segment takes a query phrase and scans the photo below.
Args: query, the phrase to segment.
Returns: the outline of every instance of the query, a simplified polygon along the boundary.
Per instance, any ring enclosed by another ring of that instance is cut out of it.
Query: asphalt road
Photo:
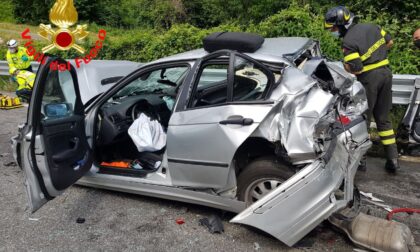
[[[49,203],[33,215],[29,213],[23,184],[24,180],[21,170],[13,161],[9,140],[12,135],[16,134],[17,124],[25,120],[26,108],[8,111],[0,110],[0,251],[171,251],[347,251],[354,251],[354,245],[343,235],[333,230],[327,222],[318,227],[293,248],[289,248],[274,238],[257,230],[227,222],[235,215],[231,213],[224,213],[218,210],[200,206],[140,196],[75,186],[67,190],[65,194]],[[393,207],[413,207],[420,208],[420,164],[403,162],[403,170],[396,176],[388,175],[383,169],[384,160],[371,158],[368,160],[369,170],[365,173],[357,174],[356,182],[362,191],[372,193]],[[206,228],[198,224],[199,220],[212,214],[221,215],[225,229],[224,234],[210,234]],[[409,225],[415,237],[417,244],[420,244],[420,215],[401,215],[394,218]],[[371,205],[364,205],[363,210],[373,215],[383,217],[387,214],[384,209]],[[184,218],[185,224],[179,225],[175,222],[177,218]],[[77,218],[84,218],[85,222],[81,224],[76,223]]]

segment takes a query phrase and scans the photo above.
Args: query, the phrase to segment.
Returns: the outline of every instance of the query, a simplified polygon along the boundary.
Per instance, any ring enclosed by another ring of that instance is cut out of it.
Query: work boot
[[[366,156],[364,155],[361,159],[359,163],[358,170],[358,171],[365,172],[366,172],[367,168],[366,160],[367,160]]]
[[[392,173],[396,173],[400,168],[399,163],[397,158],[393,158],[395,159],[387,160],[387,161],[385,165],[385,167],[386,171]]]

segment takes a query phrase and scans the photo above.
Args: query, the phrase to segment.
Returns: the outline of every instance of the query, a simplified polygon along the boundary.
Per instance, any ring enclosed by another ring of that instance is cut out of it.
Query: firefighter
[[[390,35],[379,26],[372,24],[358,24],[355,17],[349,10],[342,6],[331,8],[325,15],[325,19],[324,28],[329,30],[335,36],[342,38],[342,47],[344,55],[344,66],[347,71],[356,75],[357,79],[364,85],[366,91],[369,108],[367,112],[367,116],[368,128],[372,116],[374,117],[380,138],[385,150],[386,158],[385,170],[394,173],[399,169],[398,154],[395,136],[391,121],[389,119],[389,114],[392,107],[392,74],[387,57],[388,51],[394,43]],[[366,157],[364,157],[360,163],[359,170],[366,171]]]
[[[28,71],[33,72],[31,64],[32,59],[33,61],[33,56],[29,56],[24,47],[20,47],[18,46],[18,42],[16,40],[12,39],[7,42],[8,51],[7,52],[6,58],[9,65],[9,72],[11,75],[17,70],[24,70]]]
[[[23,70],[16,70],[13,74],[18,84],[18,87],[16,91],[16,95],[23,100],[29,102],[31,97],[35,78],[35,74],[29,71]]]

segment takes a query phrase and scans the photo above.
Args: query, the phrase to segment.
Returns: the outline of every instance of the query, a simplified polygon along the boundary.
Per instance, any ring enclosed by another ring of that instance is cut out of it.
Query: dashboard
[[[166,131],[171,113],[171,111],[167,104],[167,100],[174,100],[174,98],[166,95],[158,94],[147,94],[143,95],[131,96],[105,103],[101,108],[99,114],[99,122],[98,127],[99,133],[97,139],[97,144],[102,145],[108,145],[120,141],[126,140],[128,137],[128,130],[133,122],[133,115],[137,115],[139,112],[143,112],[153,119],[157,119]]]

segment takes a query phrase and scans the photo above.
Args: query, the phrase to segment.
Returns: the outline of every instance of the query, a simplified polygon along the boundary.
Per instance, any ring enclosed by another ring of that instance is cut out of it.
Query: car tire
[[[295,173],[290,167],[278,161],[273,157],[265,157],[253,161],[247,165],[243,171],[239,175],[237,180],[238,190],[238,200],[246,202],[247,206],[248,206],[264,196],[294,175]]]

